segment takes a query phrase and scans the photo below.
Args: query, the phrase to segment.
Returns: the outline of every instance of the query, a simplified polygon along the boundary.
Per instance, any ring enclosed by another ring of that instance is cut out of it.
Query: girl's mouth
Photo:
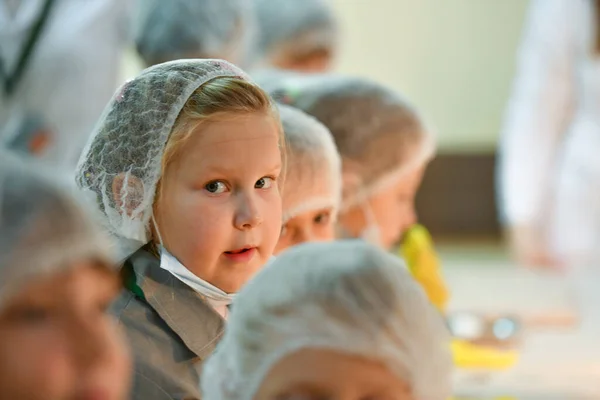
[[[254,256],[256,252],[256,247],[245,247],[240,249],[229,251],[224,252],[225,257],[230,260],[236,262],[244,263],[250,261]]]

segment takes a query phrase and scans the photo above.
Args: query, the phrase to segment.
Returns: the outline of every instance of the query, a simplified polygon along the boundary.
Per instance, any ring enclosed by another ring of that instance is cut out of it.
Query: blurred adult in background
[[[300,1],[286,0],[254,0],[260,30],[257,53],[257,67],[261,68],[270,67],[309,73],[326,71],[331,69],[337,49],[339,31],[333,11],[326,0],[304,0]]]
[[[224,59],[240,66],[247,66],[252,60],[252,53],[256,38],[256,19],[253,12],[251,0],[138,0],[134,23],[136,48],[146,67],[173,60],[192,58],[213,58]]]
[[[524,264],[554,266],[588,263],[599,260],[600,242],[600,34],[597,27],[600,16],[600,0],[533,0],[520,52],[517,76],[502,136],[500,166],[500,187],[502,216],[509,231],[514,251],[520,262]]]
[[[105,104],[116,88],[120,71],[122,50],[127,43],[127,20],[132,0],[5,0],[0,3],[0,146],[35,155],[53,164],[73,169],[88,137]]]

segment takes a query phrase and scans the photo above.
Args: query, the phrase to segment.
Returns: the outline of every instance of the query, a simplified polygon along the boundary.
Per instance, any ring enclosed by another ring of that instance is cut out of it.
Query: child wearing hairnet
[[[178,59],[203,58],[213,58],[224,59],[237,65],[245,65],[251,62],[256,44],[257,29],[256,18],[251,0],[138,0],[134,24],[134,32],[136,48],[145,65],[149,66]]]
[[[446,400],[450,393],[451,363],[447,346],[448,335],[442,319],[398,258],[363,241],[343,240],[339,242],[302,244],[286,251],[252,280],[241,292],[228,324],[224,337],[205,366],[202,382],[204,398],[208,400],[375,399]]]
[[[259,28],[256,62],[257,67],[272,67],[285,70],[291,70],[310,73],[327,71],[331,68],[337,48],[338,34],[338,27],[332,10],[327,0],[304,0],[300,1],[280,0],[253,0]]]
[[[102,237],[70,194],[67,186],[63,187],[13,155],[0,151],[0,398],[38,400],[91,399],[127,400],[130,387],[131,365],[124,338],[108,311],[108,306],[118,293],[119,280]]]
[[[268,71],[255,76],[279,101],[301,109],[319,120],[331,131],[342,160],[343,192],[339,220],[340,236],[361,238],[388,249],[402,239],[404,254],[415,277],[423,286],[433,303],[441,310],[445,308],[448,297],[446,286],[440,274],[438,261],[426,230],[418,225],[414,205],[415,194],[421,182],[425,170],[435,151],[435,141],[431,131],[417,111],[399,95],[380,85],[364,79],[330,75],[304,75]]]
[[[291,246],[308,241],[327,241],[335,239],[335,224],[341,197],[341,161],[331,134],[326,127],[312,117],[297,109],[279,104],[279,112],[286,140],[286,189],[283,193],[283,226],[276,250],[276,254]]]
[[[127,330],[134,352],[136,373],[133,398],[143,400],[182,398],[200,399],[198,383],[203,361],[213,350],[223,331],[229,305],[237,292],[272,256],[281,228],[281,172],[284,159],[282,132],[276,108],[267,94],[250,80],[240,69],[222,60],[180,60],[154,66],[143,71],[119,90],[109,104],[81,159],[77,172],[78,185],[95,200],[101,221],[119,244],[125,260],[123,267],[126,289],[115,304],[114,311]]]

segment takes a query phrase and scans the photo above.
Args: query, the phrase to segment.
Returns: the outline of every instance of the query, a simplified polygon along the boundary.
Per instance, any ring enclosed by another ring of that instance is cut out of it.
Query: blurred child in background
[[[251,62],[257,38],[257,29],[252,0],[141,0],[138,4],[134,27],[136,48],[146,67],[173,60],[199,58],[223,59],[238,65],[246,65]]]
[[[339,34],[337,23],[330,6],[326,0],[306,0],[300,1],[278,0],[253,0],[259,24],[259,36],[257,52],[257,67],[299,71],[304,72],[323,72],[331,69],[337,51]]]
[[[407,243],[419,244],[424,240],[412,238],[414,234],[423,235],[424,228],[418,226],[414,203],[415,195],[427,166],[435,152],[435,141],[433,133],[416,110],[403,98],[389,89],[365,79],[326,75],[313,76],[279,73],[264,84],[278,100],[299,108],[318,119],[331,131],[342,160],[343,192],[341,209],[339,219],[340,236],[362,238],[389,250],[402,239]],[[429,245],[417,250],[410,249],[409,266],[415,277],[424,287],[433,303],[441,310],[445,310],[448,294],[433,247]],[[267,73],[258,78],[261,83],[268,78]]]
[[[331,134],[326,127],[312,117],[297,109],[280,104],[279,110],[286,141],[287,156],[285,181],[286,189],[283,193],[283,227],[276,249],[276,254],[291,246],[308,241],[327,241],[335,239],[335,226],[341,198],[341,161]]]
[[[396,93],[376,83],[363,79],[330,75],[310,76],[275,71],[274,75],[264,72],[259,78],[278,100],[302,109],[319,120],[331,131],[342,160],[343,195],[339,221],[339,236],[360,238],[388,249],[396,248],[399,255],[405,259],[412,274],[441,313],[445,313],[449,298],[449,292],[443,277],[439,258],[427,229],[417,223],[415,208],[415,196],[426,168],[435,153],[435,141],[432,129],[414,107]],[[517,355],[475,345],[467,341],[456,339],[451,342],[456,365],[467,367],[504,367],[514,365]]]
[[[127,400],[130,386],[131,365],[124,338],[108,311],[108,307],[118,293],[119,279],[106,245],[106,241],[93,226],[76,201],[70,195],[68,186],[62,186],[35,170],[39,165],[27,165],[12,155],[0,151],[0,399],[46,400],[87,399]]]
[[[239,295],[224,337],[205,367],[202,383],[204,398],[208,400],[344,399],[446,400],[449,396],[451,384],[451,362],[446,345],[448,337],[443,321],[398,258],[364,242],[352,240],[327,243],[312,243],[299,245],[285,252],[246,286]]]

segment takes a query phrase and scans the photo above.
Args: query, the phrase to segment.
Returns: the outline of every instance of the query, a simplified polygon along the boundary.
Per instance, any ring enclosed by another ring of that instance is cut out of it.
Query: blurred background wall
[[[439,129],[440,146],[443,152],[478,152],[494,150],[502,116],[514,71],[515,55],[528,2],[522,0],[332,0],[341,21],[343,32],[342,48],[338,65],[339,71],[373,78],[387,84],[404,93],[433,120]]]
[[[494,188],[494,160],[497,140],[514,72],[516,52],[529,0],[332,0],[339,16],[343,31],[341,52],[338,64],[338,71],[372,78],[389,85],[403,93],[425,113],[437,127],[440,147],[437,159],[431,164],[418,197],[418,208],[421,219],[437,238],[497,238],[500,231],[497,221]]]

